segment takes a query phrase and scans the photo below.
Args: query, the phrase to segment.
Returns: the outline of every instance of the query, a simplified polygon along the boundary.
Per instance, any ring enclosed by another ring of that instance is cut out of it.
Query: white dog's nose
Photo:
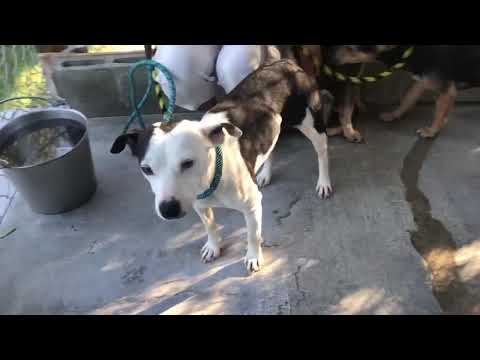
[[[185,216],[185,212],[181,210],[181,205],[179,201],[173,198],[171,200],[167,201],[162,201],[159,206],[159,211],[162,217],[168,220],[171,219],[177,219],[182,217]]]

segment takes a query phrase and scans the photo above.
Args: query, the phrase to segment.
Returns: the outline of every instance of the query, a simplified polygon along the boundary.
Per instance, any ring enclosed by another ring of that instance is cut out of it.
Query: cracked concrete
[[[281,215],[276,216],[276,220],[278,225],[282,225],[282,221],[287,218],[291,216],[292,212],[292,208],[300,201],[300,197],[296,197],[289,203],[288,207],[287,212]]]
[[[336,193],[331,200],[321,201],[315,194],[317,163],[311,143],[295,132],[282,137],[276,150],[272,183],[263,190],[265,265],[261,272],[249,277],[243,265],[246,229],[241,214],[220,208],[214,212],[224,238],[223,256],[211,264],[202,264],[199,253],[207,234],[194,213],[175,223],[161,222],[153,212],[153,197],[134,160],[127,153],[117,156],[108,153],[113,138],[122,130],[126,118],[90,119],[90,135],[99,188],[93,199],[83,207],[62,215],[46,216],[33,214],[18,193],[2,223],[2,232],[16,226],[17,231],[0,241],[0,313],[6,314],[440,314],[445,310],[435,291],[435,277],[430,273],[429,262],[424,260],[412,244],[410,234],[418,229],[401,177],[404,160],[418,141],[414,130],[429,122],[432,109],[425,106],[400,122],[387,125],[375,119],[373,114],[362,114],[359,127],[368,144],[349,144],[339,137],[330,141],[331,174]],[[460,107],[455,112],[448,127],[432,145],[419,170],[418,186],[430,202],[431,216],[442,224],[455,244],[451,265],[456,266],[457,278],[470,292],[460,294],[471,301],[480,288],[480,271],[478,205],[480,194],[480,150],[478,108]],[[425,237],[435,249],[435,240],[427,230]]]

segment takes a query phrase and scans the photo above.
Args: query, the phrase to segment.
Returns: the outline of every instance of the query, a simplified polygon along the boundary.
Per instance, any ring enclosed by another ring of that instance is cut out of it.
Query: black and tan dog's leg
[[[438,133],[447,123],[447,117],[451,110],[453,109],[456,97],[457,97],[457,90],[453,82],[447,89],[440,94],[436,101],[434,120],[431,126],[422,128],[417,131],[420,136],[424,138],[431,138],[435,137]]]
[[[346,85],[345,95],[339,109],[340,121],[344,137],[351,142],[360,142],[363,140],[361,135],[358,131],[353,128],[352,120],[355,107],[356,96],[355,92],[357,87],[353,85]]]
[[[341,135],[343,135],[343,127],[341,126],[337,126],[339,127],[335,127],[327,128],[326,131],[327,136],[331,137]]]
[[[363,141],[361,134],[358,131],[354,129],[352,122],[353,115],[355,107],[355,103],[360,101],[359,100],[356,93],[359,87],[352,85],[345,85],[341,92],[341,94],[338,98],[338,103],[337,110],[339,115],[339,119],[341,126],[335,127],[327,128],[327,135],[330,136],[343,135],[347,140],[351,142],[356,142],[358,143]]]
[[[331,118],[331,115],[334,111],[336,101],[332,94],[326,90],[321,90],[322,106],[322,114],[324,122],[327,126]],[[341,125],[336,127],[327,127],[326,132],[327,136],[333,137],[331,136],[343,135],[343,129]]]
[[[215,223],[214,218],[213,210],[210,208],[199,208],[195,207],[195,210],[199,216],[206,229],[208,238],[201,250],[201,257],[204,262],[209,262],[214,260],[220,255],[221,249],[220,245],[221,239],[218,229],[220,227]]]
[[[361,90],[360,86],[354,86],[354,90],[353,96],[354,98],[353,103],[354,101],[354,106],[357,107],[360,112],[365,112],[367,111],[367,107],[361,98]]]
[[[412,108],[413,108],[420,98],[425,92],[428,89],[432,89],[436,87],[426,80],[422,80],[416,82],[407,92],[403,98],[399,107],[392,112],[381,113],[380,118],[386,122],[390,122],[400,118]]]

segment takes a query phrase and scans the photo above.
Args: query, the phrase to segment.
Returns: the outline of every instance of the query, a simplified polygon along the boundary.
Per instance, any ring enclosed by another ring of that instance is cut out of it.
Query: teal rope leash
[[[200,200],[204,199],[212,195],[213,193],[217,188],[220,182],[222,176],[223,168],[223,157],[222,150],[220,144],[215,147],[216,156],[215,165],[215,173],[209,188],[202,193],[197,195],[197,199]]]
[[[144,121],[141,114],[141,110],[145,104],[151,92],[154,87],[153,74],[154,69],[157,69],[163,73],[168,83],[170,96],[164,116],[164,121],[170,121],[173,115],[176,99],[176,89],[172,74],[170,72],[165,66],[153,60],[144,60],[134,64],[130,69],[128,75],[130,91],[129,93],[130,103],[133,109],[133,111],[124,129],[124,133],[126,133],[135,119],[137,119],[141,127],[144,129],[146,128]],[[147,90],[141,99],[138,103],[135,101],[136,97],[136,93],[134,80],[134,76],[137,70],[142,67],[147,67],[149,73]]]

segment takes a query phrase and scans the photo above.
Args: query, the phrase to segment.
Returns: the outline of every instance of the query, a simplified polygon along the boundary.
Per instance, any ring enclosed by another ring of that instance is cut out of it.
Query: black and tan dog
[[[381,119],[388,122],[398,119],[414,107],[417,102],[427,89],[440,93],[436,101],[434,118],[431,126],[422,128],[417,131],[422,138],[434,138],[447,123],[447,117],[454,105],[457,94],[457,90],[461,90],[474,87],[480,87],[480,45],[440,45],[424,46],[402,45],[342,45],[331,47],[328,56],[330,61],[338,65],[380,61],[389,67],[398,62],[408,49],[412,49],[411,55],[406,59],[404,69],[412,73],[417,81],[409,90],[402,100],[400,106],[391,112],[381,114]]]
[[[291,47],[291,57],[310,75],[316,78],[320,88],[328,92],[322,92],[323,95],[330,93],[332,95],[331,99],[324,99],[324,113],[329,114],[329,117],[324,119],[327,125],[327,136],[343,135],[348,141],[355,142],[362,142],[363,138],[359,131],[353,127],[353,117],[356,112],[365,110],[365,105],[361,102],[360,95],[360,86],[349,82],[341,82],[334,78],[325,74],[322,68],[325,60],[325,56],[328,46],[320,45],[295,45]],[[360,70],[361,66],[356,64],[342,66],[342,71],[348,74],[357,74]],[[327,111],[330,100],[333,111]]]

